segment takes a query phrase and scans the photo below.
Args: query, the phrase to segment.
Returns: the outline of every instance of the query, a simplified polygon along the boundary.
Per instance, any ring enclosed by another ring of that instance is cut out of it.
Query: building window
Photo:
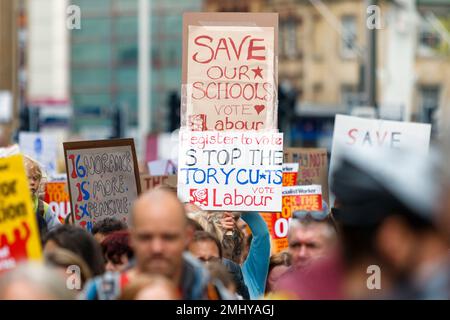
[[[434,112],[438,109],[439,103],[439,85],[433,85],[431,86],[422,86],[420,89],[420,107],[421,121],[427,123],[434,123]]]
[[[341,103],[342,105],[347,107],[348,112],[351,112],[352,109],[360,104],[360,96],[359,94],[356,86],[347,84],[341,86]]]
[[[356,17],[351,15],[346,15],[341,18],[342,33],[341,36],[341,56],[344,58],[355,58],[356,56],[357,36],[357,32]]]
[[[297,29],[299,24],[299,20],[292,17],[280,22],[280,49],[282,56],[283,56],[289,59],[296,59],[299,55],[297,36]]]
[[[432,57],[438,55],[439,53],[443,53],[444,49],[444,44],[438,31],[427,21],[423,20],[419,27],[418,52],[420,56],[428,57]]]

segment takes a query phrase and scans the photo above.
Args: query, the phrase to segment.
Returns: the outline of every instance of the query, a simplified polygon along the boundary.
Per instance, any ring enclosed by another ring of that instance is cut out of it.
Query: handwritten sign
[[[41,260],[42,254],[39,233],[36,219],[36,215],[33,211],[27,177],[24,166],[23,158],[20,154],[9,157],[0,159],[0,272],[13,268],[22,261],[31,260]]]
[[[430,124],[415,123],[361,118],[343,115],[336,115],[334,127],[332,149],[330,161],[330,181],[340,154],[351,152],[357,148],[362,150],[367,149],[373,150],[386,148],[389,149],[406,149],[421,154],[427,154],[430,140],[431,128]]]
[[[177,186],[177,175],[154,176],[147,175],[141,175],[141,186],[143,191],[149,190],[161,185],[164,185],[176,188]]]
[[[47,182],[45,185],[45,192],[44,201],[48,203],[50,208],[56,213],[61,223],[64,223],[67,216],[70,212],[70,199],[67,182]]]
[[[293,216],[293,212],[298,211],[322,211],[322,194],[320,185],[311,185],[309,186],[295,186],[283,187],[282,196],[282,211],[274,213],[260,213],[268,226],[272,241],[271,249],[273,253],[278,253],[288,248],[288,242],[287,237],[289,228],[289,224]]]
[[[242,131],[238,132],[199,132],[184,130],[180,130],[180,140],[178,178],[178,195],[183,201],[198,204],[203,210],[256,211],[281,211],[281,202],[283,143],[283,133],[273,132],[263,133]]]
[[[284,155],[284,162],[294,162],[299,164],[299,168],[297,180],[297,185],[309,185],[318,184],[322,186],[324,200],[328,203],[329,198],[328,193],[328,165],[327,150],[324,148],[286,148]]]
[[[108,140],[73,142],[64,143],[64,148],[71,205],[71,210],[74,214],[74,223],[83,227],[90,231],[94,223],[106,217],[114,217],[127,223],[127,219],[131,209],[132,203],[137,197],[140,192],[140,183],[138,167],[133,139],[114,139]]]
[[[184,17],[183,78],[185,100],[185,108],[182,107],[182,126],[186,126],[191,130],[199,131],[212,130],[216,131],[231,130],[256,130],[275,129],[277,109],[276,100],[277,83],[276,58],[276,37],[278,22],[278,15],[273,13],[247,14],[223,13],[186,13]]]

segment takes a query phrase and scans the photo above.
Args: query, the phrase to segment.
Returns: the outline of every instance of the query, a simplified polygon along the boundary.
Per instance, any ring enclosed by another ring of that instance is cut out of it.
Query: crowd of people
[[[0,275],[0,299],[67,299],[112,300],[183,299],[187,300],[310,299],[450,299],[450,263],[449,258],[450,222],[450,173],[445,163],[447,153],[442,149],[425,157],[402,151],[357,152],[343,156],[329,183],[334,197],[332,206],[324,201],[322,211],[295,211],[289,225],[288,249],[271,255],[271,239],[266,223],[258,212],[207,212],[192,203],[181,203],[174,188],[164,185],[142,193],[134,203],[127,225],[113,218],[106,218],[96,223],[91,232],[69,223],[61,224],[56,215],[39,196],[40,184],[43,174],[38,164],[26,156],[25,163],[34,209],[38,222],[44,254],[44,263],[26,262]]]

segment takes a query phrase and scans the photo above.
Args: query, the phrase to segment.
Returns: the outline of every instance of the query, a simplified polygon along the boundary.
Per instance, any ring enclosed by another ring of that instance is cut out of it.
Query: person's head
[[[163,189],[154,189],[142,194],[134,203],[130,219],[130,244],[135,254],[136,268],[142,273],[151,273],[164,275],[172,279],[181,277],[183,263],[183,252],[189,243],[192,236],[191,229],[188,228],[187,219],[183,205],[174,193]]]
[[[113,232],[127,229],[127,227],[125,223],[115,218],[112,218],[108,217],[99,221],[94,224],[92,229],[92,233],[95,239],[100,243],[104,240],[106,236]]]
[[[105,267],[106,271],[124,271],[128,265],[130,260],[134,255],[133,251],[130,246],[129,241],[130,236],[128,231],[117,231],[110,234],[102,241],[101,245],[103,252],[105,260]]]
[[[292,258],[292,264],[296,267],[304,267],[316,259],[324,256],[329,253],[336,243],[336,231],[333,225],[327,220],[316,220],[309,216],[307,216],[301,219],[293,218],[289,225],[288,238],[289,252]]]
[[[31,158],[27,156],[24,156],[24,163],[29,184],[29,188],[32,195],[33,196],[38,196],[38,194],[42,178],[43,178],[43,174],[42,170],[40,166],[36,161]]]
[[[82,258],[71,251],[64,249],[60,248],[56,248],[52,251],[48,252],[44,255],[46,265],[56,268],[60,268],[62,272],[66,273],[69,269],[74,266],[79,268],[81,278],[80,285],[80,291],[86,282],[92,277],[92,273],[90,269],[86,263]]]
[[[438,181],[441,187],[439,193],[439,198],[438,203],[437,214],[435,218],[435,223],[440,229],[443,234],[446,235],[447,240],[450,244],[450,164],[448,160],[450,157],[450,136],[449,127],[444,135],[444,139],[441,139],[440,153],[439,154],[438,163],[436,167],[436,171],[437,171],[440,179]]]
[[[413,280],[415,272],[424,265],[448,255],[448,246],[433,224],[433,214],[436,201],[438,179],[433,172],[433,168],[430,158],[419,156],[404,150],[401,152],[385,152],[348,155],[344,157],[333,176],[332,190],[339,202],[336,218],[340,226],[346,266],[346,273],[356,279],[356,274],[364,274],[369,265],[378,265],[383,271],[383,289],[387,290],[401,282]],[[347,289],[353,297],[370,294],[365,286],[348,281]]]
[[[61,225],[49,232],[45,238],[44,253],[49,253],[58,248],[66,249],[76,254],[84,260],[91,270],[94,276],[100,275],[104,273],[104,262],[102,252],[100,246],[90,233],[80,227],[72,225]]]
[[[140,274],[135,277],[125,286],[119,299],[120,300],[177,300],[181,298],[176,286],[172,281],[163,276],[159,275],[154,275]]]
[[[192,233],[199,231],[204,231],[203,227],[196,221],[194,219],[188,218],[188,225],[190,229],[191,227]]]
[[[188,247],[191,254],[203,262],[209,262],[215,260],[220,260],[222,257],[222,249],[220,243],[216,237],[209,233],[204,231],[196,231]]]
[[[66,280],[64,274],[61,270],[38,263],[34,262],[27,262],[19,265],[15,268],[0,275],[0,300],[70,300],[75,298],[76,291],[67,289],[66,284]]]
[[[266,286],[266,293],[271,292],[274,287],[274,285],[277,281],[290,267],[292,263],[292,258],[289,252],[284,251],[279,253],[278,253],[271,256],[270,259],[267,279]]]

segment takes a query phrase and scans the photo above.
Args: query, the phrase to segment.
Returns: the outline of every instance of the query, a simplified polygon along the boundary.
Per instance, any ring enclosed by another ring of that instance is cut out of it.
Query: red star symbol
[[[255,74],[254,78],[255,80],[258,75],[261,79],[263,79],[262,72],[263,68],[262,70],[259,66],[257,68],[251,69],[254,73]]]

